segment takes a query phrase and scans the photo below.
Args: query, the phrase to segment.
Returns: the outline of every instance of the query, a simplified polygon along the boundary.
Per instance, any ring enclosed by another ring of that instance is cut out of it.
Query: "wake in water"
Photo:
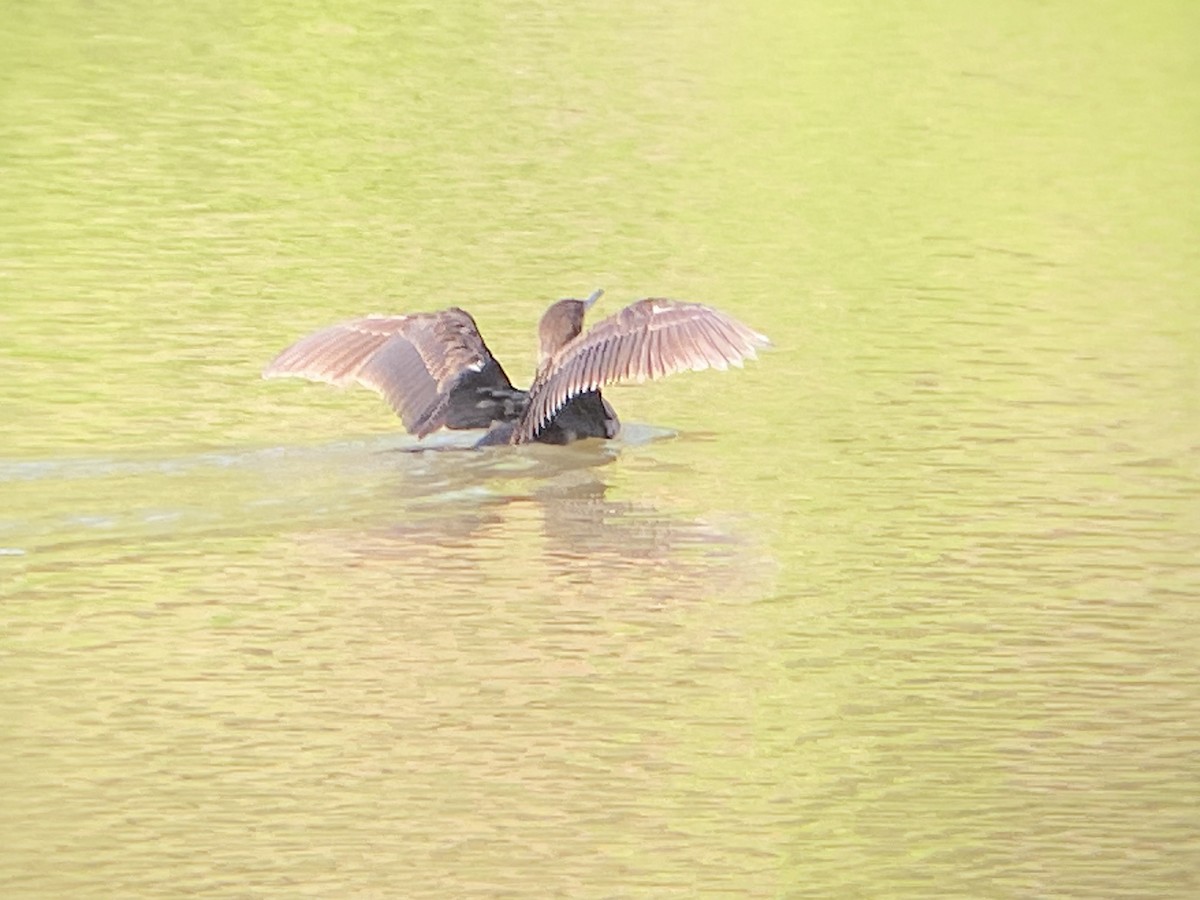
[[[500,447],[473,450],[478,434],[446,432],[419,442],[404,434],[337,441],[329,444],[214,451],[163,458],[87,458],[0,461],[0,481],[7,500],[0,514],[0,556],[21,556],[40,548],[95,542],[154,540],[216,534],[271,532],[301,523],[333,523],[394,516],[529,491],[531,486],[611,463],[623,450],[674,436],[669,430],[631,424],[617,441],[581,441],[568,448]]]

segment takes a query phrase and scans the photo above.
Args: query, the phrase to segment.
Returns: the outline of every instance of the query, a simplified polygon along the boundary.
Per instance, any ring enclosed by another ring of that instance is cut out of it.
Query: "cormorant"
[[[406,430],[420,438],[440,428],[462,429],[489,428],[478,445],[538,442],[561,444],[588,437],[613,438],[620,428],[617,416],[600,392],[600,387],[629,380],[640,382],[691,369],[739,367],[770,340],[727,315],[703,304],[656,298],[641,299],[582,332],[584,314],[604,292],[597,290],[587,300],[565,299],[551,304],[539,323],[539,362],[529,391],[516,389],[487,347],[470,314],[456,306],[434,313],[365,317],[333,325],[304,338],[281,352],[264,370],[263,378],[300,377],[342,386],[356,382],[380,393],[402,420]]]

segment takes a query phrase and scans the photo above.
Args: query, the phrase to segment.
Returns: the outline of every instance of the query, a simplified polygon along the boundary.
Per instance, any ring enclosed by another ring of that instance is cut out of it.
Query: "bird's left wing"
[[[283,351],[263,370],[263,378],[298,377],[343,386],[358,383],[381,394],[402,420],[407,430],[421,438],[445,424],[445,411],[459,392],[488,387],[511,390],[511,383],[486,346],[470,314],[453,307],[439,312],[397,316],[370,316],[333,325],[303,338]],[[456,427],[486,427],[487,422],[461,424]]]

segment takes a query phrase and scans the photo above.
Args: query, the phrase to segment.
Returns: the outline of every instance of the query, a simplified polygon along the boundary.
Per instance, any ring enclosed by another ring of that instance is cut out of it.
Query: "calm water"
[[[989,12],[972,3],[690,4],[374,3],[165,6],[51,1],[8,10],[0,48],[0,885],[3,896],[443,896],[1190,897],[1200,891],[1200,535],[1200,97],[1195,4],[1011,3]],[[376,396],[257,378],[263,362],[300,334],[345,316],[467,305],[516,380],[534,366],[533,323],[549,299],[607,288],[604,313],[648,293],[713,302],[771,335],[777,348],[740,373],[697,374],[610,394],[628,428],[616,443],[487,453],[417,452]]]

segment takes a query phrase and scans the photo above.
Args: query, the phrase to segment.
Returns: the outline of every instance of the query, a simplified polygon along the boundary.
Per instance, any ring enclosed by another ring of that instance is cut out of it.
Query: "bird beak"
[[[583,301],[585,310],[590,309],[593,304],[603,295],[604,291],[603,289],[596,289],[587,299]]]

